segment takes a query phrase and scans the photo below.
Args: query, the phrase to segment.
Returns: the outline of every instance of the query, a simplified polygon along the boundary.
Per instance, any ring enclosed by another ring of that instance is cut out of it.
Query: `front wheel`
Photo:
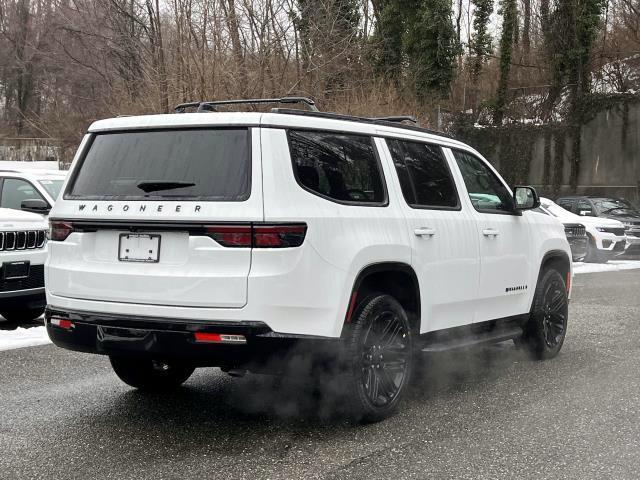
[[[369,422],[379,421],[392,415],[396,410],[407,389],[412,367],[412,333],[407,315],[400,303],[390,295],[377,295],[369,298],[364,301],[351,327],[346,340],[347,382],[349,399],[355,416],[362,421]]]
[[[536,359],[549,359],[555,357],[562,347],[566,335],[568,316],[568,299],[566,285],[562,275],[556,269],[548,269],[543,272],[536,288],[530,317],[526,325],[522,341]]]
[[[110,361],[113,369],[117,376],[124,382],[133,387],[141,390],[156,391],[170,390],[178,387],[188,379],[195,369],[191,366],[173,361],[166,361],[124,357],[115,357],[111,356]]]

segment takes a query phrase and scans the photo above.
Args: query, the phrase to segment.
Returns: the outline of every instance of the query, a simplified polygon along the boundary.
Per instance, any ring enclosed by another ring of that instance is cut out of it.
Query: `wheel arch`
[[[559,271],[565,280],[568,290],[570,289],[571,259],[565,250],[551,250],[544,255],[541,262],[539,272],[537,277],[537,281],[539,280],[542,273],[546,268],[550,268],[552,267]]]
[[[345,314],[341,336],[344,336],[352,320],[362,306],[362,301],[374,293],[385,293],[393,296],[403,307],[407,313],[413,330],[419,334],[421,313],[421,299],[418,278],[412,266],[402,262],[382,262],[365,266],[358,274],[353,284],[347,308]]]

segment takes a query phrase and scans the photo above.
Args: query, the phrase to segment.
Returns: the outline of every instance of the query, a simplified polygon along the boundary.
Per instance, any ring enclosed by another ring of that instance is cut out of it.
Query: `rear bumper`
[[[264,322],[204,322],[94,313],[47,308],[45,319],[48,334],[55,345],[69,350],[115,356],[129,356],[180,360],[191,363],[195,366],[218,366],[234,368],[245,368],[255,371],[277,371],[277,360],[289,359],[291,355],[312,351],[325,352],[338,348],[340,340],[320,337],[286,335],[275,333]],[[242,335],[246,338],[246,344],[200,343],[195,340],[195,332]],[[51,318],[71,320],[73,327],[63,328],[52,323]]]
[[[36,309],[45,307],[46,303],[45,289],[43,288],[37,288],[22,290],[0,292],[0,309],[4,311],[9,311],[27,309]]]

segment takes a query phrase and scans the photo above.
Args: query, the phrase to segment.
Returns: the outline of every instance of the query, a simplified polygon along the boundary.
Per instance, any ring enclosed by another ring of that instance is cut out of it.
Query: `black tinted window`
[[[402,190],[405,199],[409,205],[432,207],[457,207],[459,203],[455,185],[441,148],[437,146],[421,143],[395,140],[391,140],[387,142],[399,177]]]
[[[487,212],[511,212],[514,208],[514,201],[511,193],[485,163],[473,155],[459,150],[454,150],[453,152],[466,186],[472,203],[476,210]]]
[[[131,199],[154,198],[194,198],[221,201],[240,201],[249,197],[251,166],[249,134],[248,129],[195,129],[183,130],[147,131],[101,134],[96,135],[69,192],[73,196],[83,198],[116,198]]]
[[[379,204],[385,202],[385,193],[380,168],[373,147],[372,138],[365,136],[325,132],[289,131],[289,140],[292,160],[297,179],[302,186],[323,196],[342,202],[372,203]]]

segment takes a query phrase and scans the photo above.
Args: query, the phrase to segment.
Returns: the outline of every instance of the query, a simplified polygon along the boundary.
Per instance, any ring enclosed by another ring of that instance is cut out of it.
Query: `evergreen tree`
[[[500,62],[499,81],[494,108],[493,121],[495,125],[501,125],[503,120],[506,106],[512,55],[517,21],[517,0],[501,0],[501,10],[503,21],[500,43]]]
[[[476,8],[473,23],[474,33],[470,41],[470,49],[473,56],[471,67],[471,76],[473,83],[476,83],[486,57],[492,53],[493,48],[491,35],[488,31],[488,25],[490,20],[490,16],[493,11],[493,0],[472,0]]]
[[[402,74],[403,52],[403,36],[405,28],[405,20],[399,0],[378,0],[373,2],[374,12],[376,19],[376,25],[373,40],[374,44],[373,57],[373,63],[377,71],[381,74],[389,78],[399,81]]]
[[[423,100],[433,93],[446,96],[455,75],[456,56],[459,50],[456,38],[456,34],[451,15],[452,7],[449,0],[415,0],[411,2],[405,2],[407,28],[404,38],[403,44],[407,57],[409,82],[419,99]]]

